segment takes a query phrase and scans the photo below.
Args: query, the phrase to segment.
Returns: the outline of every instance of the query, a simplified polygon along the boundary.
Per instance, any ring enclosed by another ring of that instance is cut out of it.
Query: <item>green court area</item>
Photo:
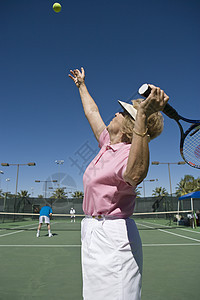
[[[62,299],[77,300],[82,299],[81,262],[81,255],[80,226],[81,218],[76,218],[76,223],[71,223],[69,216],[64,219],[51,221],[53,237],[48,238],[46,227],[43,225],[40,238],[36,238],[36,231],[38,223],[37,218],[33,219],[26,219],[14,222],[6,221],[0,223],[0,249],[1,265],[0,280],[1,284],[0,295],[0,299],[4,300],[41,299],[45,300],[58,299]],[[164,223],[161,219],[154,220],[150,219],[136,219],[139,228],[143,246],[144,261],[143,278],[142,300],[169,300],[199,299],[199,284],[200,236],[200,227],[194,228],[186,227],[178,227],[168,221]]]

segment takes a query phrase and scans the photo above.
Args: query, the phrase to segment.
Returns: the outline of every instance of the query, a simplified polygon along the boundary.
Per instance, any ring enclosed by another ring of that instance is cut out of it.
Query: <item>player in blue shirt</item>
[[[43,223],[44,221],[47,225],[49,237],[53,237],[53,236],[50,229],[50,216],[51,218],[53,211],[52,213],[52,208],[46,205],[47,206],[42,207],[40,211],[39,224],[36,237],[39,237],[40,235],[40,231]]]

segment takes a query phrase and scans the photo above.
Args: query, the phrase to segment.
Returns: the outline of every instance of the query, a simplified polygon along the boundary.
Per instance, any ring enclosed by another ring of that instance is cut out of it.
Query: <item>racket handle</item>
[[[175,109],[167,103],[164,108],[163,111],[169,118],[179,121],[177,120],[180,120],[180,116],[179,115]],[[148,84],[144,84],[139,88],[138,92],[140,95],[146,98],[148,97],[151,92],[151,88]]]

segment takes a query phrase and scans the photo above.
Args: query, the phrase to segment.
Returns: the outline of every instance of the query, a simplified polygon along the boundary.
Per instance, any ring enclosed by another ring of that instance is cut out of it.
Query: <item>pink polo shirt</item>
[[[126,218],[132,215],[134,210],[136,193],[135,195],[135,189],[123,180],[123,174],[126,168],[128,158],[131,144],[121,143],[110,145],[110,136],[106,128],[102,133],[99,140],[99,146],[101,149],[96,157],[92,161],[86,169],[83,178],[84,191],[83,210],[86,215],[94,216],[103,215],[116,216],[122,218]]]

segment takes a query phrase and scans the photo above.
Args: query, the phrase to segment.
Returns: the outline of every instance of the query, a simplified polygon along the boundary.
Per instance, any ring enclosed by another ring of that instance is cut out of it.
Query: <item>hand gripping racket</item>
[[[185,118],[179,115],[175,109],[167,103],[163,110],[163,113],[169,117],[169,118],[174,119],[177,123],[179,127],[181,135],[180,144],[180,152],[182,157],[186,163],[192,167],[199,169],[200,169],[200,120],[193,120]],[[151,91],[151,87],[147,84],[144,84],[139,88],[138,93],[146,98],[148,97]],[[189,123],[193,124],[184,132],[183,128],[179,121],[182,120],[188,123]]]

